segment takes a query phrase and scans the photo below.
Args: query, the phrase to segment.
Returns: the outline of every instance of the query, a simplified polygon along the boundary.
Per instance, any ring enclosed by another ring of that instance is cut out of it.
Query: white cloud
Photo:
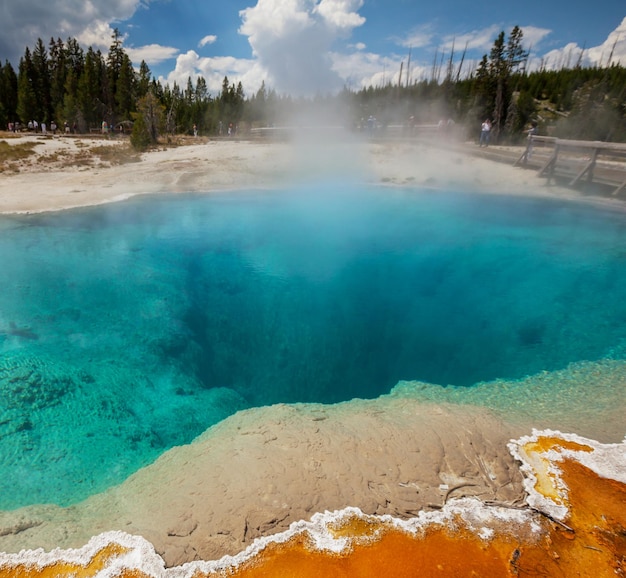
[[[356,91],[369,86],[380,87],[390,83],[397,82],[399,74],[400,60],[396,57],[386,57],[370,52],[355,52],[350,54],[332,53],[333,68],[344,81],[348,88]]]
[[[243,22],[239,30],[241,34],[248,36],[250,43],[254,51],[255,44],[259,44],[264,36],[278,38],[296,34],[300,31],[309,28],[313,25],[313,20],[307,5],[313,2],[305,0],[258,0],[256,6],[245,9],[239,12]]]
[[[177,48],[159,45],[157,44],[151,44],[140,47],[124,47],[124,48],[134,65],[138,65],[143,60],[149,65],[153,65],[176,57],[179,52]]]
[[[540,45],[543,40],[549,36],[552,32],[552,30],[533,26],[525,26],[521,27],[523,32],[523,40],[524,44],[527,49],[532,49]]]
[[[101,21],[95,21],[81,31],[74,35],[81,46],[86,47],[92,46],[95,49],[99,49],[104,52],[108,50],[112,43],[112,38],[114,30],[108,23]]]
[[[357,10],[361,8],[363,4],[363,0],[321,0],[314,10],[316,12],[321,15],[328,24],[337,28],[348,31],[365,23],[365,18],[359,15]]]
[[[494,41],[503,28],[496,24],[479,30],[475,30],[453,37],[448,35],[445,39],[445,46],[451,46],[453,40],[456,48],[462,49],[466,46],[469,51],[478,51],[487,54],[493,45]]]
[[[420,48],[432,45],[435,35],[434,31],[431,25],[426,24],[413,29],[403,38],[397,41],[398,44],[406,48],[412,47],[413,48]]]
[[[362,5],[362,0],[277,0],[258,0],[256,5],[241,11],[242,23],[239,32],[247,37],[254,55],[262,68],[268,71],[268,80],[277,91],[296,95],[332,91],[342,87],[343,81],[333,68],[331,50],[336,40],[347,37],[352,29],[364,23],[365,19],[356,12]]]
[[[586,56],[592,64],[604,65],[619,63],[626,66],[626,16],[615,30],[610,33],[604,43],[599,46],[590,48],[586,52]]]
[[[262,69],[256,60],[240,59],[228,56],[218,57],[202,57],[192,49],[177,56],[175,68],[166,78],[160,78],[162,83],[168,83],[172,86],[175,81],[181,89],[186,87],[189,77],[194,84],[199,75],[206,80],[208,89],[213,95],[221,91],[222,83],[225,76],[229,77],[229,82],[241,82],[247,92],[255,91],[268,76],[266,71]]]
[[[534,71],[543,68],[552,69],[569,68],[575,66],[580,59],[584,56],[583,50],[575,43],[569,43],[563,47],[549,51],[541,55],[534,54],[530,60],[529,70]]]
[[[33,47],[39,37],[47,44],[51,37],[65,39],[75,37],[82,43],[96,47],[110,47],[112,29],[109,24],[118,21],[122,21],[131,17],[141,4],[143,0],[45,0],[2,0],[2,34],[0,34],[0,54],[12,61],[17,61],[23,53],[26,46]]]
[[[571,42],[562,47],[550,51],[542,55],[535,54],[530,67],[532,71],[541,67],[549,69],[557,69],[575,66],[579,62],[584,66],[605,66],[618,63],[626,66],[626,16],[614,31],[609,33],[606,40],[600,45],[593,47],[582,47],[576,43]]]
[[[207,45],[208,44],[212,44],[216,42],[217,40],[217,36],[215,35],[207,35],[202,38],[198,44],[199,47],[203,47]]]

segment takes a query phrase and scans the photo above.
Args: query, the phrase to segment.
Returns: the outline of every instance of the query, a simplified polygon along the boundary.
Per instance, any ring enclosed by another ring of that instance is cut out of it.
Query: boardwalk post
[[[587,173],[587,182],[590,183],[593,181],[593,173],[596,162],[598,156],[599,148],[594,148],[592,152],[591,158],[587,164],[583,168],[575,177],[575,178],[570,181],[569,185],[573,186]]]
[[[516,160],[513,166],[517,166],[520,164],[526,166],[528,162],[528,158],[533,144],[534,135],[530,135],[525,149],[521,156]]]
[[[539,171],[539,176],[547,176],[548,180],[548,184],[550,184],[555,172],[555,168],[558,157],[560,145],[558,139],[554,144],[554,148],[553,153],[547,162]]]
[[[514,166],[538,166],[542,163],[538,171],[538,176],[547,177],[549,185],[556,178],[567,179],[568,186],[574,186],[584,181],[589,185],[601,185],[614,187],[612,194],[617,195],[626,189],[626,143],[571,140],[545,136],[537,136],[533,135],[521,156],[514,162]],[[535,156],[533,146],[537,144],[546,147],[553,147],[549,155],[540,153]]]

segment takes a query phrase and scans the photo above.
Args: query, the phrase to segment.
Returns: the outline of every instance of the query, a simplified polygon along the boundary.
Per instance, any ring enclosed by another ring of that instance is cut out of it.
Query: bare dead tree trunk
[[[459,65],[457,71],[456,78],[456,82],[459,82],[460,77],[462,70],[462,68],[466,54],[466,53],[468,46],[468,42],[466,42]]]

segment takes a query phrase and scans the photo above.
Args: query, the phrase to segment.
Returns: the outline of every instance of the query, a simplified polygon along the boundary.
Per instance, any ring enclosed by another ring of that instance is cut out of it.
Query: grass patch
[[[93,163],[93,158],[87,149],[78,153],[79,154],[57,153],[53,153],[45,158],[52,163],[56,163],[57,168],[80,167],[91,166]]]
[[[93,155],[99,157],[100,161],[108,163],[112,166],[116,166],[140,161],[140,156],[133,148],[128,145],[121,145],[113,146],[99,145],[91,148],[89,152]]]
[[[24,168],[32,166],[36,170],[56,170],[74,167],[78,168],[97,167],[112,167],[140,161],[142,157],[127,143],[99,144],[87,143],[77,139],[74,144],[78,150],[70,148],[64,148],[60,150],[42,150],[40,156],[35,149],[41,143],[28,141],[13,145],[5,140],[0,140],[0,173],[4,172],[19,171]]]
[[[65,150],[50,153],[40,158],[41,164],[57,169],[77,167],[117,166],[132,162],[136,162],[140,160],[140,156],[128,145],[102,145],[90,146],[77,140],[76,145],[79,151],[69,151]]]
[[[4,140],[0,140],[0,168],[7,164],[25,159],[34,154],[34,147],[37,146],[37,143],[28,142],[20,143],[13,145]]]

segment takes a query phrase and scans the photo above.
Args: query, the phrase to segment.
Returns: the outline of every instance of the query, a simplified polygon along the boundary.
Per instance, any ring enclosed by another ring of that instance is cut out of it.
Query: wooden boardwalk
[[[445,143],[445,148],[452,148],[467,154],[535,171],[550,182],[557,182],[562,185],[582,189],[586,191],[626,197],[626,143],[611,143],[596,141],[583,141],[560,139],[552,137],[532,136],[525,147],[492,145],[481,147],[475,143],[454,144],[449,141]],[[430,144],[438,144],[435,138]]]
[[[552,137],[530,136],[526,149],[514,163],[515,166],[537,169],[539,175],[547,178],[549,182],[553,180],[565,181],[567,185],[572,187],[581,186],[586,187],[599,186],[609,190],[612,195],[618,195],[626,191],[626,144],[595,141],[584,141],[560,139]]]

